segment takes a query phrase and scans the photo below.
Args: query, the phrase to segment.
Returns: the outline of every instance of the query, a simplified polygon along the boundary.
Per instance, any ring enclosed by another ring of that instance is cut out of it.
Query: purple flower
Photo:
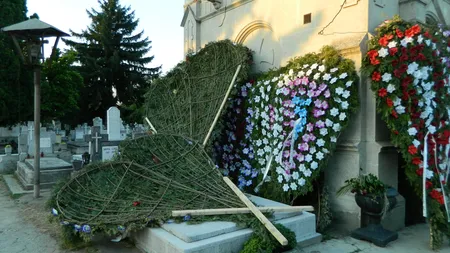
[[[298,89],[298,93],[301,95],[304,95],[306,93],[306,89],[302,87]]]
[[[325,123],[321,120],[320,120],[316,122],[316,127],[320,129],[324,127],[325,127]]]
[[[306,151],[310,150],[309,149],[309,147],[308,143],[304,142],[298,145],[298,149],[303,152]],[[304,138],[303,140],[305,141]]]
[[[327,87],[327,85],[323,83],[323,84],[320,85],[318,89],[321,91],[324,91]]]
[[[325,110],[329,108],[328,102],[326,100],[322,102],[322,108]]]
[[[322,101],[318,99],[314,101],[314,103],[315,107],[320,109],[322,106]]]
[[[331,97],[329,96],[331,95],[329,90],[327,89],[324,94],[325,97],[327,98]]]
[[[288,158],[290,154],[289,155],[289,151],[284,151],[283,153],[283,157],[286,158]]]
[[[304,77],[302,78],[301,79],[301,83],[304,85],[308,85],[309,81],[308,77]]]
[[[308,123],[307,126],[307,130],[310,132],[312,132],[314,128],[314,124],[310,123]]]
[[[317,97],[315,95],[315,91],[314,90],[310,90],[307,92],[307,96],[310,97]]]
[[[290,90],[289,89],[285,87],[284,89],[283,87],[283,91],[282,91],[284,95],[288,95],[290,92]]]
[[[304,155],[300,153],[298,153],[296,157],[296,158],[299,162],[303,162],[304,160]]]
[[[298,78],[294,80],[294,85],[297,86],[301,84],[302,79]]]
[[[317,87],[317,85],[313,80],[310,84],[309,82],[309,87],[311,90],[315,90]]]
[[[313,112],[315,118],[317,118],[324,115],[325,113],[325,111],[316,109],[314,109]]]

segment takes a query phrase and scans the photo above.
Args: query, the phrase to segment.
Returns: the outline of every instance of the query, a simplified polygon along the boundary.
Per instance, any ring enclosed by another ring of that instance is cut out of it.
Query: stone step
[[[237,253],[241,251],[245,242],[248,240],[253,232],[252,230],[239,227],[234,222],[206,222],[201,224],[190,225],[186,223],[176,224],[165,224],[160,228],[147,228],[134,234],[133,236],[136,242],[137,247],[145,252],[158,253],[209,253],[222,252]],[[297,241],[301,246],[307,246],[321,241],[321,235],[316,232],[316,222],[315,215],[307,212],[301,213],[278,213],[274,214],[273,219],[274,223],[280,223],[295,232]],[[284,204],[253,196],[248,196],[257,206],[285,206]]]

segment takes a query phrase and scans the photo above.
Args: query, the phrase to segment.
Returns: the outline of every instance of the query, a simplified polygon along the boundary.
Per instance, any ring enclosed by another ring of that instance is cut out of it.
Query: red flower
[[[431,37],[428,31],[427,30],[424,34],[425,37],[430,38],[431,38]]]
[[[423,176],[423,168],[420,168],[416,170],[416,174],[421,177]]]
[[[387,95],[387,91],[386,88],[381,88],[380,90],[379,88],[378,95],[381,97],[385,97]]]
[[[415,165],[419,165],[423,162],[422,161],[419,157],[415,157],[412,159],[412,163]]]
[[[418,150],[417,149],[414,145],[410,145],[408,148],[408,152],[412,155],[415,155],[416,154]]]
[[[404,36],[404,34],[401,30],[397,29],[396,28],[396,33],[398,38],[403,38]]]
[[[393,37],[393,35],[389,34],[390,35],[385,35],[381,38],[379,40],[379,44],[384,47],[387,46],[388,42],[389,44],[389,39],[390,41]]]
[[[396,135],[400,134],[399,133],[397,130],[395,130],[392,132]]]
[[[430,194],[431,197],[436,200],[442,205],[444,204],[444,198],[441,192],[438,191],[434,189],[434,190],[431,191]]]
[[[398,118],[398,116],[397,112],[393,109],[391,112],[391,114],[394,118]]]
[[[417,25],[414,25],[414,26],[410,28],[405,31],[405,36],[408,37],[412,37],[417,34],[420,33],[421,29],[419,25],[415,24]]]
[[[398,48],[394,47],[389,49],[389,53],[390,55],[394,55],[398,52]]]
[[[137,206],[141,204],[142,203],[138,201],[134,201],[133,204],[133,206]]]
[[[372,75],[372,80],[376,81],[380,81],[381,79],[381,74],[380,73],[375,71]]]
[[[387,97],[386,102],[388,106],[389,107],[393,107],[393,103],[392,99],[388,98]]]
[[[426,183],[426,189],[430,189],[433,185],[430,181],[427,180]]]
[[[367,55],[369,58],[372,65],[376,65],[380,63],[380,61],[376,58],[378,55],[378,51],[374,50],[372,50],[368,52]]]

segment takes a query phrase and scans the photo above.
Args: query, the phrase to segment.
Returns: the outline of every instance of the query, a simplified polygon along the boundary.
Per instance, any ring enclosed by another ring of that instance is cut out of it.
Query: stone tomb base
[[[50,188],[61,179],[70,176],[70,174],[73,170],[72,165],[65,161],[61,159],[54,157],[40,157],[40,181],[41,189],[46,189]],[[24,162],[17,162],[17,169],[16,174],[21,184],[25,190],[32,190],[34,182],[34,159],[25,159]]]
[[[189,225],[185,223],[177,224],[165,224],[160,228],[147,228],[132,235],[137,247],[143,251],[149,253],[237,253],[241,251],[245,242],[250,238],[253,231],[247,228],[241,228],[232,222],[206,222],[201,224]],[[316,232],[316,222],[315,215],[307,212],[292,212],[290,213],[275,213],[272,218],[272,222],[281,224],[295,232],[297,243],[302,246],[306,246],[321,242],[322,236]],[[258,206],[287,206],[280,203],[249,195],[250,200]]]

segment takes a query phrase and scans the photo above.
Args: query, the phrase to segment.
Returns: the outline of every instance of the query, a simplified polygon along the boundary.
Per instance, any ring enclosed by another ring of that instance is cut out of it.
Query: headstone
[[[102,118],[98,117],[97,117],[93,119],[93,126],[96,127],[96,126],[100,127],[100,130],[103,126],[103,122]]]
[[[101,161],[102,159],[102,155],[101,144],[102,140],[106,140],[107,136],[103,135],[103,137],[100,132],[100,127],[98,126],[94,126],[93,128],[92,126],[91,134],[87,135],[85,135],[85,141],[90,143],[90,149],[89,153],[91,154],[91,160],[92,162]]]
[[[121,135],[120,131],[121,123],[120,114],[120,110],[116,107],[110,107],[107,112],[107,126],[108,140],[113,141],[121,140]]]
[[[118,146],[103,146],[102,149],[102,161],[108,161],[113,159],[114,155],[118,154]]]
[[[83,128],[79,127],[81,128],[76,128],[75,131],[75,141],[81,141],[85,138],[84,137],[85,134]]]

